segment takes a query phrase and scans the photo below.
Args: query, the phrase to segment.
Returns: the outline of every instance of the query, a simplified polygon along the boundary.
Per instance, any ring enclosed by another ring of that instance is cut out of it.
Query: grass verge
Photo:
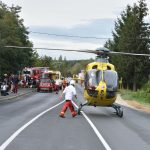
[[[140,90],[136,92],[134,92],[130,90],[121,90],[120,93],[121,93],[121,97],[125,100],[134,100],[142,104],[149,104],[150,106],[150,93],[148,92],[146,92],[142,90]]]

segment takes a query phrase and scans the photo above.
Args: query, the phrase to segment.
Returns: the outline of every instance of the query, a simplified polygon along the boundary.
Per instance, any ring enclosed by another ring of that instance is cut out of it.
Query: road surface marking
[[[111,150],[111,149],[105,140],[100,133],[96,127],[89,118],[82,110],[81,112],[85,118],[92,128],[98,137],[99,139],[102,143],[106,150]],[[76,108],[78,109],[79,107],[72,101]]]
[[[41,113],[32,119],[20,128],[14,133],[0,146],[0,150],[4,150],[18,135],[31,124],[35,121],[40,117],[49,111],[53,109],[63,103],[65,101],[63,101],[61,102],[46,110]]]

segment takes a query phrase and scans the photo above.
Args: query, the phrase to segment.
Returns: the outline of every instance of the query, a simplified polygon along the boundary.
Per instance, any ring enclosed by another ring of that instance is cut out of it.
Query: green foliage
[[[130,90],[122,90],[120,91],[121,93],[121,97],[122,95],[123,99],[128,100],[135,100],[141,103],[148,104],[146,103],[150,104],[150,77],[149,75],[149,79],[147,83],[143,85],[143,87],[139,90],[138,90],[135,92],[134,92]]]
[[[123,99],[128,100],[135,100],[141,103],[147,104],[146,103],[150,104],[150,92],[147,92],[143,90],[139,90],[136,92],[134,92],[130,90],[122,90],[121,93],[121,97],[122,95]]]
[[[54,68],[54,66],[52,58],[50,56],[46,56],[46,55],[42,57],[39,57],[37,53],[35,53],[34,56],[34,61],[35,59],[33,66],[40,67],[49,67],[52,71]]]
[[[63,76],[67,77],[68,76],[72,76],[74,74],[78,74],[81,70],[85,69],[85,66],[90,62],[92,61],[90,60],[75,60],[77,61],[73,60],[68,60],[64,59],[59,65],[58,67],[57,65],[57,69],[61,71]]]
[[[146,92],[146,93],[150,93],[150,77],[149,75],[149,80],[148,81],[142,88],[142,90]]]
[[[8,45],[27,46],[32,46],[32,44],[29,40],[28,38],[28,34],[27,30],[23,24],[23,19],[20,19],[19,14],[17,14],[21,11],[21,7],[17,6],[8,7],[3,3],[0,0],[0,74],[8,73],[12,72],[15,73],[19,70],[21,69],[25,66],[31,66],[33,61],[33,50],[31,49],[19,49],[9,48],[5,48],[2,46]]]
[[[111,42],[110,40],[106,42],[105,46],[115,51],[129,52],[132,53],[149,53],[150,41],[150,25],[144,22],[144,16],[145,18],[148,14],[148,9],[145,0],[140,0],[138,5],[134,3],[133,7],[129,6],[129,4],[126,8],[126,10],[121,13],[121,17],[116,20],[115,25],[115,30],[113,33],[113,39]],[[130,56],[113,56],[112,55],[111,60],[114,64],[116,68],[119,73],[120,77],[123,77],[123,81],[124,87],[129,87],[130,89],[133,88],[136,92],[136,89],[141,87],[148,80],[148,76],[150,73],[150,68],[149,70],[150,63],[149,58]]]
[[[48,56],[40,57],[39,56],[35,51],[34,55],[34,59],[33,57],[34,62],[33,66],[37,66],[41,67],[45,66],[46,67],[50,67],[51,70],[57,70],[61,72],[62,74],[62,76],[66,77],[73,76],[73,74],[77,74],[82,70],[84,70],[87,64],[93,61],[92,59],[88,60],[66,60],[66,57],[64,57],[64,60],[60,54],[60,56],[57,61],[56,58],[52,59],[52,58]]]

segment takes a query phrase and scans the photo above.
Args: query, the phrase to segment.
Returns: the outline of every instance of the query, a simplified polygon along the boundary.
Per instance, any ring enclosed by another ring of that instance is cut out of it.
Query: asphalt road
[[[69,109],[66,114],[66,118],[60,118],[59,115],[62,105],[61,101],[59,100],[59,96],[54,93],[42,93],[37,93],[12,100],[3,102],[0,103],[0,150],[6,149],[7,150],[78,150],[111,150],[150,150],[150,114],[145,113],[129,108],[123,106],[124,112],[124,117],[120,118],[114,114],[114,110],[111,108],[94,107],[88,106],[84,107],[83,110],[86,115],[93,125],[92,127],[83,115],[77,116],[72,119]],[[78,84],[77,88],[78,98],[75,102],[78,106],[83,100],[82,89]]]

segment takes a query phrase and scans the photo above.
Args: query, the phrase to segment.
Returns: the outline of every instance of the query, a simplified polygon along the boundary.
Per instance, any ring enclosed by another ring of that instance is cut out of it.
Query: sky
[[[1,1],[11,7],[12,4],[22,6],[22,10],[19,16],[24,20],[24,24],[28,29],[30,31],[29,38],[33,43],[34,47],[60,48],[65,49],[95,49],[103,46],[107,39],[112,38],[112,32],[114,29],[114,24],[118,17],[120,17],[121,12],[125,9],[128,4],[132,6],[136,2],[137,4],[138,0],[41,0],[3,0]],[[67,60],[81,59],[85,59],[94,58],[94,54],[90,54],[71,52],[49,51],[41,50],[37,50],[38,54],[41,56],[47,55],[57,59],[61,54],[64,58],[66,56]],[[73,37],[55,36],[57,35],[65,35],[80,36],[78,37]],[[54,34],[54,35],[41,34],[33,33],[36,32]],[[81,37],[97,37],[100,39],[92,38],[78,38]],[[150,23],[150,15],[145,19]],[[150,0],[146,0],[149,7],[150,5]]]

